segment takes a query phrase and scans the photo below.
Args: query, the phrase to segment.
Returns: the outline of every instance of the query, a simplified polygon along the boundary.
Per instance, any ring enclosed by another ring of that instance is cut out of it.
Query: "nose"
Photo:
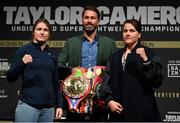
[[[130,35],[130,32],[128,31],[127,30],[126,35]]]
[[[91,19],[88,19],[88,22],[91,22]]]
[[[39,33],[44,34],[44,30],[40,30],[42,31]]]

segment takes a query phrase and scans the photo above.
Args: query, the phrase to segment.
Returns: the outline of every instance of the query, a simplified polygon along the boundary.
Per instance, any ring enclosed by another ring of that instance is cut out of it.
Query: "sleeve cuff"
[[[143,62],[144,67],[145,66],[149,66],[147,65],[151,64],[151,61],[145,61],[147,62]]]

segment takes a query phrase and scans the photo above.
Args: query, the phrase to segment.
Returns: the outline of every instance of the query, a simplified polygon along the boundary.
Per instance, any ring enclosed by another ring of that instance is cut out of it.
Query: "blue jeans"
[[[16,108],[15,115],[15,122],[53,122],[54,118],[54,113],[55,109],[54,107],[50,108],[46,108],[40,109],[40,110],[33,107],[27,104],[20,100],[19,100]]]

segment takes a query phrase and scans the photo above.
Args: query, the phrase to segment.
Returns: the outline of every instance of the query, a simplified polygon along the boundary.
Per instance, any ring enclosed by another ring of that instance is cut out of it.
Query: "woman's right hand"
[[[119,103],[115,101],[111,100],[112,101],[109,101],[108,105],[112,112],[114,112],[121,113],[123,110],[123,106]]]
[[[28,54],[25,54],[22,59],[22,61],[25,63],[23,64],[31,63],[33,60],[32,56]]]

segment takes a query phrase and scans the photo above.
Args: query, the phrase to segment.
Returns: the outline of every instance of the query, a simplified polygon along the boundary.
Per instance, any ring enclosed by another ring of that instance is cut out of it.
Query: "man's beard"
[[[84,29],[87,34],[90,35],[95,31],[97,27],[93,26],[95,25],[89,24],[85,26]]]

